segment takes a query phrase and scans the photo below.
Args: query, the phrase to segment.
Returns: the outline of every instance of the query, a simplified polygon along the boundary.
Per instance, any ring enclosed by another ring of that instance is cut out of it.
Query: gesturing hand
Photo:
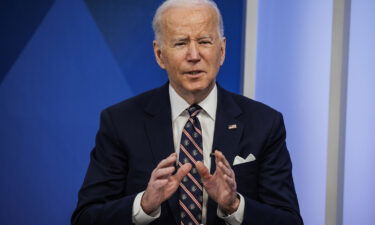
[[[229,214],[231,214],[237,210],[239,205],[240,200],[237,197],[236,187],[237,188],[234,171],[232,170],[230,165],[224,156],[220,151],[216,150],[214,153],[215,157],[216,169],[215,173],[212,175],[210,174],[208,168],[201,162],[197,162],[196,167],[202,179],[203,184],[208,194],[213,200],[217,202],[221,210]]]
[[[177,157],[175,152],[168,157],[160,162],[157,166],[153,171],[147,187],[142,197],[141,202],[141,207],[145,213],[150,214],[156,210],[166,200],[176,191],[183,177],[189,172],[192,167],[191,163],[186,163],[177,170],[176,174],[172,175],[175,169],[174,165]]]

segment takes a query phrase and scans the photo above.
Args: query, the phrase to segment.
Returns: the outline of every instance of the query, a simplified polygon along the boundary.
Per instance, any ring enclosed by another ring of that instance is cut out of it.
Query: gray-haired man
[[[166,70],[169,80],[168,84],[115,105],[103,111],[95,149],[92,151],[90,165],[80,193],[78,206],[72,218],[72,223],[77,225],[100,224],[185,224],[251,224],[262,225],[283,224],[287,225],[302,224],[292,178],[290,158],[285,143],[285,131],[281,114],[262,104],[224,90],[216,82],[216,77],[225,58],[226,46],[221,15],[214,2],[207,0],[168,0],[159,7],[154,17],[153,26],[155,32],[154,51],[157,62],[161,68]]]

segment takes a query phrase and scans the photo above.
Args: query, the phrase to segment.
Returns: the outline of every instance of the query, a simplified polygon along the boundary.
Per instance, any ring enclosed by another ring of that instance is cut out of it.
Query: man
[[[169,83],[165,85],[110,107],[102,112],[101,123],[85,180],[79,194],[79,201],[71,222],[77,225],[100,224],[186,224],[251,224],[262,225],[283,224],[287,225],[302,224],[292,178],[290,158],[285,143],[285,131],[281,114],[262,104],[226,91],[216,84],[216,77],[225,57],[226,40],[223,35],[223,28],[221,16],[216,4],[208,0],[168,0],[159,7],[154,17],[153,26],[155,32],[154,51],[157,62],[168,73]]]

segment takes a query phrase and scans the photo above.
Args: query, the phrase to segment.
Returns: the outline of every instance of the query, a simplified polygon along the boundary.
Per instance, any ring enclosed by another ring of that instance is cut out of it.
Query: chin
[[[200,83],[194,83],[196,84],[191,84],[186,86],[185,90],[186,90],[192,93],[197,93],[206,91],[212,87],[213,87],[214,84]]]

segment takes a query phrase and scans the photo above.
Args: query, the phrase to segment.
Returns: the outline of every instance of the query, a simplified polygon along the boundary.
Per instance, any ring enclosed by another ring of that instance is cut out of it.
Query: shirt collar
[[[179,95],[177,93],[171,85],[170,83],[169,85],[169,92],[171,107],[171,111],[172,121],[173,121],[185,111],[190,105]],[[215,121],[216,117],[217,101],[217,88],[216,83],[214,87],[211,91],[207,97],[197,104],[208,114],[208,115],[211,119]]]

